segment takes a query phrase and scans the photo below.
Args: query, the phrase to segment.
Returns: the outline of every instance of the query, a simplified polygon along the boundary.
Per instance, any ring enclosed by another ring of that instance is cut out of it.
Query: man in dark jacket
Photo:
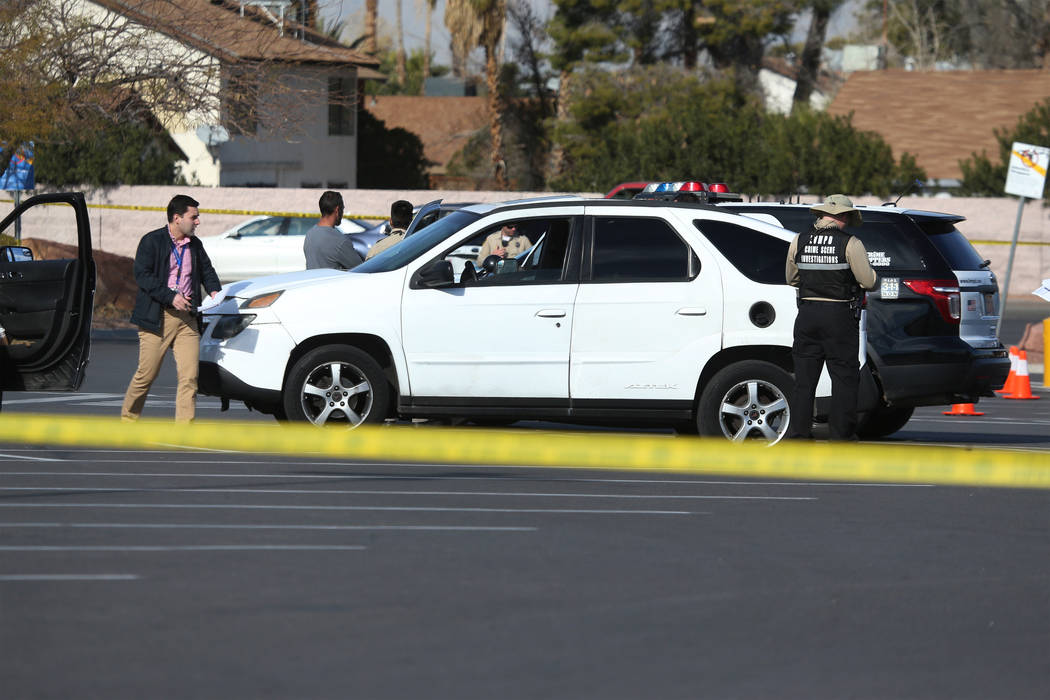
[[[132,421],[140,417],[150,388],[158,373],[168,348],[172,348],[176,364],[178,381],[175,416],[176,421],[191,421],[195,414],[200,339],[197,308],[203,299],[201,286],[214,298],[222,286],[200,240],[193,235],[200,223],[198,202],[186,195],[175,195],[167,206],[167,225],[144,235],[138,246],[134,263],[134,276],[139,288],[131,320],[139,329],[139,361],[137,370],[128,387],[122,407],[122,419]]]

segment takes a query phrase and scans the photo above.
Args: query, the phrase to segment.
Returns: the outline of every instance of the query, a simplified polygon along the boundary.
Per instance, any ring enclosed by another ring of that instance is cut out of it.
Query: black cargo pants
[[[823,365],[826,360],[832,384],[832,395],[829,419],[830,436],[832,440],[856,440],[859,377],[858,344],[858,322],[849,303],[810,301],[802,300],[794,326],[793,356],[796,382],[794,400],[791,404],[788,438],[811,438],[815,392]]]

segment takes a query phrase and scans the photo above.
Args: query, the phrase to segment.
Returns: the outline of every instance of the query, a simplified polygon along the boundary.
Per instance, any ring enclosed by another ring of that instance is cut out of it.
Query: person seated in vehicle
[[[386,238],[378,240],[367,253],[366,260],[395,245],[404,239],[406,230],[412,221],[412,204],[405,200],[397,200],[391,205],[390,222],[390,231]]]
[[[518,226],[516,222],[508,222],[498,231],[494,232],[487,236],[480,249],[475,263],[481,266],[489,255],[496,255],[504,259],[516,257],[532,247],[532,243],[526,235],[518,232]]]

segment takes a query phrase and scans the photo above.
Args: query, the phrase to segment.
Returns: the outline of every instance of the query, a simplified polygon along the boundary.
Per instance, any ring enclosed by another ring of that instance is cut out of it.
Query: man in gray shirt
[[[362,263],[362,258],[355,250],[349,236],[343,233],[336,227],[343,217],[344,205],[342,197],[338,192],[325,191],[319,199],[320,218],[317,224],[307,231],[304,242],[304,251],[307,270],[325,268],[348,270]]]

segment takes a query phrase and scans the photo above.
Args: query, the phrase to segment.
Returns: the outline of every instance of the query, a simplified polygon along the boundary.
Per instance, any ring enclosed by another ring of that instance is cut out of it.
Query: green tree
[[[553,44],[553,49],[548,58],[553,70],[558,73],[559,83],[555,117],[555,125],[563,125],[569,119],[569,96],[573,91],[572,80],[574,72],[578,69],[603,63],[618,63],[627,60],[627,54],[619,41],[619,36],[614,27],[617,17],[618,8],[615,0],[554,0],[556,11],[546,28]],[[555,141],[547,167],[547,179],[557,178],[565,169],[565,154],[561,144]]]
[[[145,185],[168,185],[177,183],[176,163],[184,157],[180,150],[161,130],[142,123],[112,123],[90,132],[79,132],[64,139],[38,144],[35,155],[34,169],[37,182],[59,187],[75,185],[108,186],[128,184]]]
[[[562,176],[550,183],[554,189],[604,191],[622,180],[679,180],[696,179],[727,182],[737,191],[766,194],[849,192],[855,194],[873,193],[884,196],[923,174],[908,153],[896,162],[889,146],[875,133],[856,131],[848,117],[836,117],[803,109],[790,116],[767,114],[759,100],[728,78],[702,79],[667,65],[632,69],[618,75],[595,70],[580,74],[574,84],[569,120],[556,128],[555,137],[563,146],[569,165]]]
[[[448,72],[448,67],[432,63],[429,76],[424,71],[425,57],[422,49],[413,49],[408,56],[406,63],[406,78],[404,84],[394,77],[386,81],[368,80],[365,84],[365,95],[418,95],[422,94],[425,77],[442,75]],[[396,76],[395,67],[397,60],[397,52],[393,50],[384,50],[378,56],[380,62],[379,71],[388,76]]]
[[[699,25],[700,40],[717,69],[730,71],[748,90],[757,87],[757,78],[766,46],[771,37],[783,36],[790,32],[797,7],[794,0],[706,0],[703,7],[712,20]]]
[[[426,170],[431,164],[424,156],[423,145],[418,136],[400,127],[388,129],[383,121],[377,119],[366,110],[361,109],[358,114],[358,187],[364,189],[428,189],[429,182]]]
[[[961,189],[965,194],[983,196],[1003,196],[1011,147],[1014,142],[1019,142],[1043,146],[1050,146],[1050,98],[1046,98],[1020,117],[1012,129],[1003,128],[994,130],[999,149],[998,158],[995,162],[985,153],[972,153],[970,158],[958,162],[963,173]]]

